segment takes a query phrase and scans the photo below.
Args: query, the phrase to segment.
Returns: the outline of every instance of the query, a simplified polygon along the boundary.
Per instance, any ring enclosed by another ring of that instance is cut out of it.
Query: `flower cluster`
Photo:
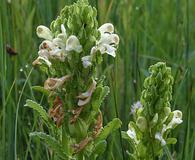
[[[110,133],[120,127],[121,123],[120,119],[115,119],[109,123],[105,130],[102,124],[103,123],[102,114],[100,110],[100,106],[109,92],[109,87],[103,85],[103,79],[96,77],[96,72],[97,66],[102,60],[105,53],[114,57],[116,56],[116,50],[119,43],[119,39],[118,35],[114,33],[114,26],[110,23],[106,23],[99,27],[96,18],[97,11],[89,5],[87,0],[78,0],[78,2],[70,6],[65,6],[58,17],[51,24],[50,29],[42,25],[37,27],[37,36],[44,39],[39,46],[38,57],[33,63],[33,65],[38,66],[48,77],[44,83],[44,87],[39,87],[39,91],[47,94],[49,107],[47,115],[50,121],[47,124],[50,136],[58,142],[58,145],[64,147],[67,153],[65,154],[75,158],[82,157],[85,159],[95,159],[99,153],[96,153],[95,148],[104,143],[109,133]],[[57,152],[58,157],[61,153]],[[48,143],[48,138],[45,142]],[[58,137],[57,135],[53,133],[58,133]]]
[[[172,90],[173,78],[171,74],[171,70],[168,66],[167,68],[165,63],[160,62],[151,66],[149,70],[151,75],[145,79],[144,84],[144,89],[141,96],[141,102],[135,103],[132,107],[132,111],[135,116],[135,122],[131,121],[129,124],[127,134],[129,138],[133,145],[134,150],[133,155],[134,159],[154,159],[162,156],[163,151],[163,147],[168,144],[174,144],[177,140],[174,138],[168,138],[169,133],[171,129],[173,129],[178,125],[182,123],[182,111],[176,110],[171,112],[170,103],[172,96]]]
[[[38,54],[39,56],[37,60],[35,60],[33,64],[40,64],[39,59],[44,60],[49,67],[51,66],[51,61],[50,63],[49,59],[58,59],[63,62],[68,55],[69,52],[74,51],[78,53],[79,53],[82,51],[82,47],[77,37],[73,35],[70,35],[68,38],[67,35],[66,30],[63,24],[61,24],[61,32],[62,33],[58,34],[55,38],[49,28],[46,27],[42,25],[37,27],[37,33],[38,37],[45,39],[40,45]]]

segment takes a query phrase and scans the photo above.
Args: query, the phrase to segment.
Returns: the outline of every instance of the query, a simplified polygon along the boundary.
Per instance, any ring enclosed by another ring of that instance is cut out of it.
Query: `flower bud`
[[[147,121],[145,117],[140,116],[140,118],[139,116],[136,122],[136,124],[141,131],[144,132],[147,128]]]
[[[170,107],[164,107],[164,112],[166,116],[170,116],[168,115],[172,112],[171,111]]]
[[[153,127],[157,124],[158,120],[158,113],[156,113],[151,122],[151,127]]]

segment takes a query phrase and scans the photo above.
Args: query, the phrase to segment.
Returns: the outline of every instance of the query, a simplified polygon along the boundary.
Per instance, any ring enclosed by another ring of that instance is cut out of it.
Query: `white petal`
[[[170,129],[175,127],[183,122],[182,117],[182,112],[178,110],[174,110],[176,111],[173,111],[173,117],[171,121],[167,126],[167,129]]]
[[[92,47],[90,54],[92,55],[93,54],[97,52],[97,46],[93,46],[95,47]]]
[[[66,56],[65,52],[66,51],[58,48],[55,49],[50,52],[50,54],[52,57],[53,58],[57,58],[61,61],[64,61]]]
[[[111,33],[115,32],[114,31],[114,26],[110,23],[106,23],[104,24],[100,27],[99,28],[98,30],[102,33],[101,34],[106,32]]]
[[[46,27],[42,25],[40,25],[39,27],[38,25],[36,32],[37,30],[37,33],[38,37],[43,38],[47,40],[52,40],[52,36],[53,38],[52,33],[49,28]]]
[[[100,51],[102,54],[107,53],[107,54],[112,56],[115,57],[116,55],[115,50],[116,52],[116,48],[113,47],[113,46],[106,44],[104,44],[99,47]]]
[[[155,134],[155,139],[159,140],[160,141],[162,146],[166,145],[166,142],[162,136],[162,134],[158,132]]]
[[[101,44],[111,44],[118,45],[119,43],[119,38],[117,34],[110,34],[106,33],[102,35],[101,36],[101,37],[98,43]]]
[[[85,56],[81,58],[84,68],[86,68],[92,65],[91,59],[93,58],[90,56]]]
[[[129,124],[129,128],[127,132],[128,136],[137,144],[140,142],[137,140],[137,136],[134,128],[130,125]]]
[[[62,33],[58,34],[57,37],[58,38],[62,39],[64,42],[67,38],[66,29],[65,28],[63,24],[62,23],[61,28]]]
[[[61,48],[65,48],[65,44],[62,39],[58,38],[56,38],[52,40],[54,41],[53,42],[56,46]]]
[[[77,37],[73,35],[72,35],[67,39],[66,46],[66,50],[69,51],[75,51],[79,53],[82,51],[82,46],[81,46],[79,41]]]
[[[49,53],[46,49],[42,49],[38,51],[38,55],[41,57],[46,58],[48,59],[49,57]]]
[[[62,25],[61,23],[61,28],[62,34],[66,35],[66,30],[63,23]]]

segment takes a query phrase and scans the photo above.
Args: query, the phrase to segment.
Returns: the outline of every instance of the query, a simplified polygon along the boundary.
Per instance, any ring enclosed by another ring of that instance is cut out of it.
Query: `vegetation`
[[[195,110],[193,106],[195,103],[192,97],[194,97],[194,51],[195,37],[193,36],[194,30],[194,24],[193,20],[195,3],[193,0],[175,0],[173,1],[165,0],[161,2],[149,0],[123,0],[119,1],[113,0],[89,0],[89,4],[93,6],[97,9],[97,28],[106,23],[111,23],[115,26],[115,31],[119,36],[120,40],[115,58],[104,53],[102,63],[94,66],[97,70],[96,75],[100,80],[101,75],[106,75],[101,87],[110,86],[110,92],[104,100],[100,107],[104,127],[112,120],[119,122],[118,117],[122,122],[121,128],[117,129],[120,125],[113,129],[116,130],[104,140],[101,145],[107,148],[97,159],[113,160],[124,159],[135,156],[132,143],[128,143],[127,137],[123,139],[128,128],[129,121],[137,120],[131,112],[131,105],[140,100],[144,103],[142,91],[146,89],[144,81],[145,77],[150,77],[149,66],[155,64],[160,61],[166,62],[166,66],[171,67],[173,79],[172,88],[172,99],[169,100],[171,111],[178,110],[182,111],[183,115],[183,122],[168,134],[166,141],[168,144],[168,139],[173,137],[177,139],[177,145],[171,145],[176,139],[172,139],[171,144],[165,147],[159,152],[162,159],[172,158],[182,160],[193,160],[195,157],[195,136],[194,119],[193,114]],[[50,0],[2,0],[0,7],[0,55],[1,53],[0,68],[1,90],[0,97],[1,101],[0,110],[0,159],[53,159],[52,155],[53,151],[61,157],[65,157],[68,155],[62,151],[57,140],[52,137],[58,136],[54,128],[51,132],[48,122],[56,129],[56,126],[48,115],[49,107],[51,108],[55,98],[53,98],[49,106],[48,99],[48,91],[36,85],[42,86],[48,77],[47,71],[42,68],[42,71],[33,67],[32,62],[37,58],[38,48],[42,40],[36,36],[36,29],[40,24],[49,27],[51,22],[57,18],[64,6],[73,4],[77,0],[60,0],[56,1]],[[92,78],[86,82],[79,83],[82,92],[86,91],[94,79]],[[59,77],[66,76],[61,73],[69,73],[71,69],[67,71],[53,72],[49,73]],[[51,26],[51,31],[57,36],[61,31],[59,26],[56,28]],[[153,116],[161,111],[152,112],[152,116],[146,119],[151,121]],[[161,146],[157,137],[155,140],[156,145]],[[99,113],[96,113],[93,124]],[[55,146],[56,150],[52,150],[52,146]],[[83,44],[86,42],[82,41],[79,43]],[[73,95],[78,91],[75,89]],[[93,130],[91,127],[87,132]],[[40,137],[35,139],[34,135]],[[89,50],[87,46],[84,50]],[[66,103],[76,103],[71,101]],[[94,46],[90,43],[88,46]],[[99,35],[95,35],[97,39]],[[141,116],[145,115],[145,111]]]

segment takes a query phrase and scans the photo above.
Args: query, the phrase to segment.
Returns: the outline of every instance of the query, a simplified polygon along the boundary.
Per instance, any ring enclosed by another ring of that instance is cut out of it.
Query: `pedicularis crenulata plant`
[[[150,76],[145,79],[143,89],[141,96],[140,102],[135,103],[132,107],[132,113],[134,117],[134,121],[130,121],[128,128],[129,128],[127,132],[123,132],[123,138],[127,139],[132,145],[133,153],[129,153],[130,157],[136,160],[153,160],[162,157],[163,153],[163,149],[169,144],[175,144],[177,140],[176,138],[172,138],[168,137],[169,133],[173,129],[178,125],[182,123],[182,112],[178,110],[171,112],[171,107],[170,102],[172,98],[172,92],[173,78],[171,74],[171,68],[167,67],[165,63],[159,61],[157,64],[150,66],[149,70]]]
[[[41,132],[32,132],[29,136],[35,136],[43,139],[50,149],[49,152],[52,159],[88,159],[92,160],[95,159],[103,153],[106,148],[106,139],[110,133],[117,129],[121,126],[121,122],[118,118],[114,119],[105,126],[102,125],[103,121],[100,107],[104,99],[109,94],[109,87],[104,85],[105,76],[97,77],[97,67],[103,60],[105,54],[115,57],[116,48],[119,42],[119,38],[117,34],[114,34],[114,26],[110,23],[106,23],[99,27],[96,19],[97,13],[96,9],[90,6],[87,0],[78,0],[78,2],[63,8],[59,16],[51,24],[50,29],[42,25],[37,27],[37,36],[45,40],[39,45],[38,57],[33,63],[33,65],[41,70],[48,77],[45,81],[43,87],[39,86],[34,86],[33,89],[42,92],[48,98],[48,103],[44,108],[37,103],[31,100],[27,100],[26,105],[36,110],[40,115],[42,120],[47,127],[48,128]]]

